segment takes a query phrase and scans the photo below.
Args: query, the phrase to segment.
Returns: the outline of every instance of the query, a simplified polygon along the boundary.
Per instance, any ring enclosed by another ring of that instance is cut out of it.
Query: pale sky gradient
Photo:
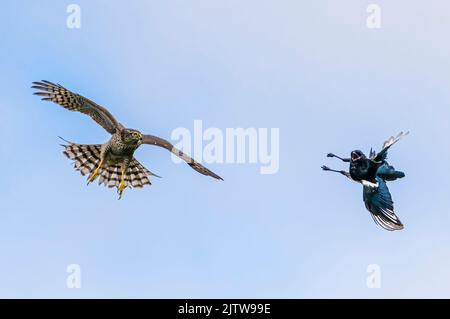
[[[0,159],[2,164],[0,230],[0,297],[29,297],[90,298],[94,297],[207,298],[288,298],[335,297],[341,298],[450,297],[450,169],[449,114],[450,96],[450,4],[447,0],[347,1],[250,0],[90,1],[8,1],[3,1],[0,20],[0,91]],[[43,79],[57,82],[106,106],[127,126],[167,138],[176,127],[192,128],[195,119],[202,120],[205,127],[230,128],[237,127],[280,128],[280,170],[274,175],[259,175],[259,164],[213,164],[207,165],[225,179],[223,183],[200,175],[183,164],[174,164],[166,150],[142,146],[135,155],[150,170],[164,177],[142,190],[126,190],[122,201],[118,201],[114,190],[87,184],[61,152],[57,135],[79,143],[103,143],[110,137],[89,118],[40,101],[30,90],[31,82]],[[346,168],[346,164],[324,157],[330,151],[346,156],[353,149],[379,149],[384,139],[404,129],[412,133],[390,150],[390,163],[407,174],[405,179],[389,184],[399,217],[405,225],[404,231],[389,233],[374,224],[363,203],[361,186],[320,170],[322,163],[335,168]],[[366,28],[366,6],[377,2],[382,8],[382,28],[375,30]],[[66,5],[75,2],[82,7],[82,29],[66,28]],[[73,263],[81,265],[82,289],[66,288],[66,266]],[[366,288],[367,265],[378,264],[382,269],[381,289]]]

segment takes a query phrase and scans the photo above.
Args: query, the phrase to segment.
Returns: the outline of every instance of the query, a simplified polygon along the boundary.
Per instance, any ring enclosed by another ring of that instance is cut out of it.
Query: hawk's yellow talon
[[[101,160],[98,166],[94,171],[91,176],[90,176],[88,180],[88,184],[94,181],[96,178],[102,165],[103,165],[103,160]]]
[[[119,198],[120,200],[122,197],[122,195],[125,188],[125,172],[126,171],[122,170],[121,182],[118,188]]]

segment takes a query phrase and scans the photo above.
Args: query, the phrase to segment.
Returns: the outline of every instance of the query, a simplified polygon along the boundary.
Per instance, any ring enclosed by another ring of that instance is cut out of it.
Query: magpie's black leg
[[[343,158],[332,153],[328,153],[327,156],[328,157],[335,157],[343,161],[344,162],[350,162],[350,158]]]
[[[339,173],[349,178],[350,178],[350,176],[348,172],[342,170],[338,170],[330,169],[330,168],[326,166],[322,166],[321,168],[325,171],[327,171]]]

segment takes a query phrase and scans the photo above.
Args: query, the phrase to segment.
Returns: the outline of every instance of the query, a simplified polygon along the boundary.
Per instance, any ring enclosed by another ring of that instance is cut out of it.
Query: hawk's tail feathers
[[[79,171],[83,176],[92,174],[99,164],[101,159],[101,144],[91,145],[84,145],[72,143],[68,145],[63,145],[65,149],[63,153],[67,157],[73,161],[75,169]],[[152,185],[148,177],[153,176],[160,177],[147,169],[135,159],[133,159],[130,164],[125,174],[125,187],[136,188],[141,188],[147,185]],[[120,164],[116,165],[109,165],[103,164],[98,173],[98,183],[111,188],[120,186],[121,178],[121,168]]]
[[[63,152],[65,156],[72,160],[74,164],[74,168],[79,171],[83,176],[88,175],[88,176],[96,169],[100,162],[101,146],[100,144],[94,145],[84,145],[72,143],[68,145],[62,145],[65,149]]]

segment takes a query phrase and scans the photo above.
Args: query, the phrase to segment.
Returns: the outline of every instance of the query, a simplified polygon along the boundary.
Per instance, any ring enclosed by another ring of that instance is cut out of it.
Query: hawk
[[[42,100],[56,103],[68,110],[84,113],[90,117],[112,135],[109,141],[103,144],[83,145],[64,141],[69,144],[64,145],[64,155],[73,161],[75,169],[79,171],[83,176],[88,175],[88,184],[99,178],[98,183],[110,187],[116,187],[120,199],[125,188],[140,188],[151,184],[148,176],[159,176],[151,172],[134,158],[134,152],[141,144],[155,145],[166,149],[182,159],[192,168],[201,174],[220,180],[224,180],[222,178],[176,148],[168,141],[152,135],[146,135],[135,129],[126,128],[120,123],[115,118],[107,109],[84,97],[69,90],[58,84],[43,80],[39,82],[33,82],[32,88],[40,90],[33,95],[42,96]]]
[[[368,158],[361,150],[355,150],[351,152],[350,158],[342,158],[330,152],[326,157],[335,157],[343,161],[350,163],[349,172],[330,169],[328,166],[322,166],[323,171],[330,171],[339,173],[363,185],[363,200],[367,209],[371,214],[374,221],[383,228],[390,231],[399,230],[404,228],[403,224],[394,212],[393,200],[387,186],[386,181],[393,181],[406,175],[402,172],[397,170],[387,162],[387,153],[389,148],[403,137],[409,134],[409,132],[404,133],[400,132],[397,136],[393,136],[384,142],[382,149],[378,154],[371,149]]]

